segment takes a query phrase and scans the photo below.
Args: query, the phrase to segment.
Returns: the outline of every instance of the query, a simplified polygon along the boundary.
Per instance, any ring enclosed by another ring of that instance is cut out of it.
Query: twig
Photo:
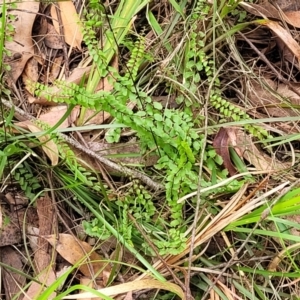
[[[142,173],[123,166],[115,163],[99,155],[93,151],[83,146],[77,141],[64,134],[60,133],[60,136],[67,142],[73,146],[77,149],[92,157],[114,170],[126,176],[129,176],[138,179],[148,186],[156,191],[163,190],[165,189],[163,185],[154,181],[147,176]],[[17,114],[28,120],[36,120],[36,118],[17,107],[7,100],[1,99],[2,103],[7,107],[11,109],[13,108]]]

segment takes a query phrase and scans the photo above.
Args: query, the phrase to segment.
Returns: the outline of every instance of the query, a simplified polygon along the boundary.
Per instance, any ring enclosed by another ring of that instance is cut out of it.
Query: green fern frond
[[[134,82],[137,76],[138,70],[143,60],[143,56],[145,55],[145,39],[140,35],[134,45],[134,47],[131,51],[131,56],[128,62],[127,63],[127,71],[124,77],[130,79]]]
[[[25,161],[17,167],[12,174],[15,180],[17,181],[21,188],[24,192],[26,197],[30,200],[34,200],[37,194],[37,192],[41,187],[39,179],[36,176],[33,172],[29,164]]]

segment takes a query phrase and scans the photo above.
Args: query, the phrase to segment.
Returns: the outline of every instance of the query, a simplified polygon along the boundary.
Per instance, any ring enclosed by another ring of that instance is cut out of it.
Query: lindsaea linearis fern
[[[38,83],[35,86],[37,95],[43,94],[49,100],[56,102],[61,102],[93,109],[97,112],[104,111],[108,112],[119,122],[129,127],[137,133],[143,151],[154,150],[160,158],[155,166],[157,170],[163,170],[166,190],[166,200],[169,213],[169,223],[163,227],[168,228],[167,239],[157,239],[152,237],[154,242],[160,250],[160,254],[169,253],[179,253],[185,245],[183,218],[182,214],[184,203],[178,203],[179,198],[196,189],[198,184],[198,169],[196,163],[203,146],[203,136],[196,133],[194,119],[191,109],[187,107],[182,110],[164,108],[159,102],[154,102],[150,96],[135,84],[139,68],[145,61],[145,41],[143,37],[139,36],[131,52],[131,56],[124,70],[124,75],[120,75],[114,68],[107,65],[105,53],[100,48],[94,49],[95,36],[90,28],[90,34],[87,41],[90,53],[98,70],[103,78],[110,74],[114,80],[110,83],[114,86],[112,91],[103,91],[93,92],[88,90],[84,85],[68,84],[64,82],[55,82],[62,91],[60,95],[51,95],[51,89]],[[183,75],[190,88],[196,87],[201,77],[196,78],[189,75],[195,71],[192,61],[196,64],[197,72],[204,72],[206,77],[213,81],[212,75],[214,71],[213,63],[207,58],[205,53],[201,50],[203,46],[203,33],[193,34],[190,42],[192,51],[188,50],[186,66]],[[203,161],[215,171],[219,169],[221,161],[212,148],[208,147]],[[209,10],[200,0],[192,18],[191,30],[196,22],[203,21]],[[218,171],[218,175],[213,181],[208,178],[201,178],[201,186],[205,187],[216,183],[219,175],[223,179],[227,174]],[[127,105],[128,101],[134,102],[138,110],[131,110]],[[236,108],[233,113],[240,116],[244,116]],[[227,105],[227,111],[233,112],[227,104],[222,104],[223,109]],[[224,187],[214,192],[225,190],[230,187]],[[234,181],[233,186],[238,187],[238,183]],[[127,238],[132,237],[129,232]],[[126,220],[121,216],[126,224]]]

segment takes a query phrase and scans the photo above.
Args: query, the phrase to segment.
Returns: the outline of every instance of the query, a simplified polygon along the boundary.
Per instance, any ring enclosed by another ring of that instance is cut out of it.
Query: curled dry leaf
[[[32,39],[32,29],[36,14],[39,10],[39,2],[33,1],[22,1],[16,3],[16,10],[10,10],[10,14],[15,16],[14,22],[13,20],[11,24],[15,29],[15,32],[12,41],[5,41],[5,48],[11,52],[12,56],[8,57],[8,56],[5,57],[6,63],[12,68],[8,73],[7,81],[9,85],[16,82],[19,77],[22,73],[25,66],[29,58],[31,58],[34,54],[34,47]]]
[[[98,278],[102,278],[104,286],[105,286],[110,275],[111,269],[110,265],[98,254],[95,251],[88,243],[81,241],[77,239],[73,236],[68,234],[59,234],[59,236],[53,235],[43,236],[56,250],[60,255],[70,263],[74,265],[78,264],[79,269],[85,276],[89,277]]]
[[[34,91],[30,82],[37,82],[39,77],[38,64],[37,59],[36,61],[35,57],[31,57],[27,62],[27,63],[22,74],[22,78],[23,82],[25,84],[25,88],[32,96],[34,93]]]
[[[57,32],[60,33],[59,27],[63,25],[64,38],[66,43],[72,47],[75,47],[81,50],[81,45],[83,38],[81,24],[73,2],[69,0],[70,1],[61,1],[57,2],[51,6],[51,15],[53,19],[53,24]],[[56,8],[55,6],[56,4],[61,14],[62,25],[58,23],[59,17],[58,19]]]
[[[63,45],[60,37],[58,33],[55,29],[55,27],[51,24],[47,23],[47,33],[44,40],[46,46],[52,49],[62,49],[63,47]]]
[[[257,171],[277,170],[281,169],[286,169],[291,166],[289,166],[278,161],[275,157],[273,159],[263,151],[256,146],[252,140],[251,136],[244,132],[244,131],[240,129],[236,131],[236,136],[234,141],[231,140],[231,145],[238,153],[242,153],[243,157],[252,165],[256,168]]]
[[[48,81],[52,83],[56,80],[60,72],[62,67],[63,57],[64,56],[57,56],[59,57],[55,57],[52,63],[51,70],[50,68],[50,73],[48,77]]]
[[[213,145],[217,153],[222,157],[224,166],[228,171],[231,176],[235,175],[237,171],[235,167],[231,161],[229,150],[230,142],[229,131],[235,131],[235,129],[229,128],[220,128],[219,132],[218,132],[213,141]],[[233,136],[231,133],[231,137]]]
[[[232,176],[236,173],[236,169],[232,163],[230,159],[229,147],[231,147],[236,151],[238,155],[246,160],[259,171],[275,170],[288,168],[289,166],[278,161],[274,157],[273,159],[255,145],[250,136],[241,129],[221,128],[213,141],[213,145],[217,153],[222,157],[224,165]]]

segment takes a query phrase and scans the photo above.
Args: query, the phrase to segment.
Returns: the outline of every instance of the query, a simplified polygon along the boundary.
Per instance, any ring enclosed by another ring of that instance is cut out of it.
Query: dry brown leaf
[[[273,159],[267,155],[267,154],[260,150],[258,148],[254,143],[251,138],[248,134],[241,130],[237,130],[236,135],[236,140],[232,143],[232,147],[241,153],[243,153],[243,157],[252,165],[256,168],[257,171],[277,170],[280,169],[287,169],[289,166],[280,162],[275,158]]]
[[[38,67],[38,63],[35,57],[31,57],[27,62],[27,63],[22,74],[22,80],[25,85],[25,89],[32,95],[34,94],[34,92],[32,84],[29,83],[32,82],[37,82],[39,77]]]
[[[271,29],[285,44],[290,51],[294,54],[298,61],[298,65],[300,61],[300,47],[299,45],[294,39],[288,31],[281,26],[276,22],[268,20],[263,20],[263,22],[261,21],[258,23],[264,25]]]
[[[250,82],[251,90],[249,94],[249,99],[251,103],[255,108],[259,110],[263,110],[268,116],[278,117],[293,116],[299,116],[300,97],[290,89],[287,85],[283,84],[276,85],[276,83],[270,79],[261,79],[262,83],[258,83],[254,81]],[[291,82],[290,84],[297,90],[300,92],[300,84]],[[266,88],[262,88],[265,84]],[[282,99],[285,98],[286,100]]]
[[[281,10],[286,11],[295,11],[299,9],[299,1],[297,0],[272,0],[272,3],[281,9]]]
[[[230,139],[228,133],[228,131],[232,131],[235,129],[225,128],[220,128],[220,129],[215,137],[213,141],[213,146],[216,150],[217,154],[221,156],[223,160],[224,167],[228,170],[230,175],[232,176],[236,174],[236,169],[232,162],[230,156],[229,149],[230,143],[229,145]]]
[[[49,23],[47,23],[47,33],[44,40],[46,46],[53,49],[61,49],[63,48],[63,44],[61,39],[58,33],[53,25]]]
[[[51,126],[51,127],[55,125],[62,117],[65,114],[68,109],[69,108],[65,105],[61,105],[57,106],[51,107],[51,109],[45,113],[41,115],[40,114],[39,120],[41,120],[45,122]],[[69,127],[71,123],[70,122],[68,117],[62,124],[60,124],[58,128],[65,128]]]
[[[283,14],[285,21],[292,25],[293,26],[297,28],[300,28],[300,11],[289,11],[291,12],[286,12]]]
[[[133,296],[133,292],[131,291],[129,291],[126,295],[124,299],[122,300],[133,300],[134,299]]]
[[[51,199],[46,193],[45,196],[37,199],[36,203],[39,222],[39,235],[49,235],[57,231],[57,222],[54,205]],[[44,255],[44,253],[48,254],[49,250],[49,245],[43,238],[39,237],[38,240],[38,249],[35,254],[35,259],[37,268],[39,272],[49,266],[51,259],[45,262],[42,257],[38,256],[41,254]],[[51,258],[55,261],[53,254]]]
[[[39,77],[38,67],[38,63],[34,56],[27,61],[27,62],[26,66],[25,66],[23,74],[26,74],[29,79],[33,81],[37,81]]]
[[[70,263],[74,265],[78,264],[78,268],[84,275],[88,277],[97,278],[101,277],[103,280],[104,286],[106,285],[111,271],[111,267],[107,262],[103,262],[103,258],[98,254],[95,251],[88,243],[81,241],[77,239],[71,235],[67,234],[59,234],[58,239],[56,235],[49,235],[44,237],[56,250],[60,255]]]
[[[24,287],[26,283],[26,278],[20,275],[23,271],[24,267],[22,261],[22,255],[12,247],[8,246],[1,248],[1,262],[14,268],[15,270],[20,272],[19,274],[10,270],[1,267],[3,273],[2,274],[2,281],[4,286],[6,299],[17,299],[17,300],[22,298],[22,296],[16,297],[16,296]]]
[[[40,115],[39,120],[43,121],[50,125],[50,126],[54,126],[61,118],[65,113],[67,111],[67,107],[64,105],[61,105],[53,107],[47,113]],[[74,123],[78,116],[80,110],[79,106],[75,106],[70,115],[58,128],[66,128],[70,126],[70,124]],[[26,121],[16,122],[15,125],[21,128],[28,129],[29,129],[28,125],[33,125],[32,121],[27,120]]]
[[[59,152],[56,143],[47,135],[43,135],[37,137],[42,144],[42,148],[46,155],[47,155],[51,162],[52,166],[54,166],[58,164],[59,156]],[[29,130],[33,133],[41,132],[42,130],[34,124],[31,123],[27,125]]]
[[[91,66],[87,67],[82,67],[84,68],[79,67],[75,68],[70,75],[69,78],[66,79],[67,82],[72,83],[79,84],[84,76],[87,78],[88,77],[91,70]]]
[[[48,81],[52,83],[56,80],[60,72],[62,67],[63,57],[64,56],[57,56],[59,57],[55,57],[52,63],[51,70],[50,68],[50,73],[48,77]]]
[[[253,14],[257,16],[262,16],[260,17],[275,19],[280,20],[284,19],[284,21],[293,26],[299,28],[300,26],[300,11],[286,11],[286,8],[282,7],[280,11],[268,1],[264,1],[263,3],[259,4],[250,3],[242,2],[241,4],[244,8],[244,9]]]
[[[44,43],[44,38],[45,40],[48,30],[48,24],[47,17],[41,15],[40,18],[38,25],[38,29],[37,34],[34,38],[35,39],[37,48],[36,49],[36,54],[38,54],[38,51],[39,53],[42,46],[42,43]]]
[[[28,237],[27,237],[32,251],[35,252],[36,252],[38,248],[38,244],[39,228],[37,227],[31,226],[33,225],[28,225],[27,228]]]
[[[12,56],[5,58],[6,62],[12,69],[8,72],[9,75],[7,79],[8,84],[15,83],[19,77],[22,73],[25,66],[29,58],[31,58],[34,54],[34,47],[32,39],[32,28],[36,15],[39,10],[39,2],[33,1],[16,2],[17,10],[10,10],[10,14],[15,16],[15,20],[11,24],[15,29],[15,33],[12,41],[5,41],[5,48],[11,52]]]
[[[34,256],[35,269],[37,274],[36,275],[38,279],[42,284],[33,281],[26,293],[27,295],[22,299],[36,299],[46,287],[50,285],[57,280],[53,269],[56,256],[51,253],[50,255],[49,244],[40,236],[44,235],[48,235],[55,231],[55,229],[57,226],[57,221],[54,214],[55,210],[51,198],[46,194],[45,196],[37,199],[37,210],[39,221],[39,229],[38,246]],[[54,291],[47,299],[52,299],[57,295]]]
[[[40,114],[39,120],[41,120],[45,122],[51,126],[54,126],[62,117],[66,112],[68,108],[67,107],[66,105],[61,105],[53,107],[46,113],[41,115]],[[70,124],[74,123],[78,116],[80,110],[79,106],[75,106],[70,115],[58,128],[66,128],[70,126]]]
[[[52,4],[51,9],[51,15],[53,19],[53,24],[57,32],[60,33],[59,26],[63,26],[64,38],[66,43],[72,47],[77,47],[81,51],[81,45],[83,38],[82,32],[83,32],[79,18],[74,5],[72,1],[60,1],[55,4]],[[57,5],[61,13],[62,24],[58,24],[58,18],[56,10],[55,5]]]

